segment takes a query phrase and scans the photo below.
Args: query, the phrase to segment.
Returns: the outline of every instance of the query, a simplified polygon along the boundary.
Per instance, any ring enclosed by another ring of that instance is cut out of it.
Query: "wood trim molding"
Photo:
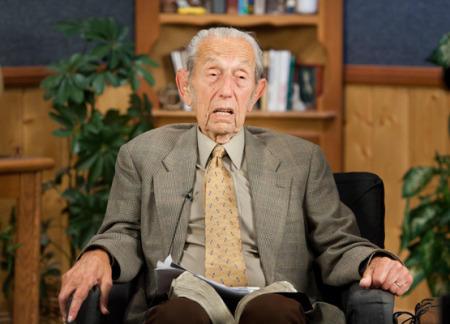
[[[358,65],[346,65],[344,68],[344,82],[347,84],[367,84],[382,85],[405,86],[417,86],[438,87],[445,88],[442,69],[438,67],[421,67],[399,66]],[[2,67],[5,88],[14,87],[38,87],[41,81],[54,72],[46,70],[46,66],[27,66],[23,67]]]
[[[445,86],[442,68],[436,67],[423,67],[401,66],[390,66],[368,65],[346,65],[344,68],[344,82],[347,84],[365,84],[382,85],[405,86],[415,86],[438,87],[446,88]]]
[[[5,88],[12,87],[39,87],[40,82],[46,77],[50,75],[56,73],[47,70],[45,66],[26,66],[22,67],[2,67],[2,71],[4,79],[4,84]]]

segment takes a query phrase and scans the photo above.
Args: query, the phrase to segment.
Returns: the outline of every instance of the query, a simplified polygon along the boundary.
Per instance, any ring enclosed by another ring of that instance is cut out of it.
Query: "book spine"
[[[269,52],[267,51],[263,51],[263,62],[264,72],[263,74],[266,79],[266,88],[264,92],[261,97],[260,107],[261,111],[267,111],[268,100],[269,84],[268,67],[269,69]]]
[[[252,14],[250,15],[254,14],[254,0],[248,0],[248,14]]]
[[[266,12],[269,14],[278,14],[278,0],[267,0],[266,5]]]
[[[225,14],[227,11],[226,4],[226,0],[212,0],[211,7],[211,12],[215,14]]]
[[[278,99],[277,96],[277,80],[278,76],[277,69],[277,51],[273,50],[269,50],[269,87],[268,100],[267,111],[271,112],[276,111]]]
[[[286,110],[291,110],[292,93],[293,81],[293,77],[295,65],[295,56],[291,54],[290,61],[289,75],[288,84],[288,90],[287,101]]]
[[[279,81],[278,100],[277,111],[283,112],[286,110],[287,104],[288,82],[289,77],[290,57],[291,55],[289,51],[282,50],[284,51],[279,51],[279,78],[278,83]]]
[[[227,13],[230,14],[238,14],[238,0],[228,0],[227,3]]]
[[[266,8],[266,0],[254,0],[254,14],[257,15],[261,15],[265,14]]]
[[[241,15],[247,15],[248,13],[248,0],[239,0],[238,5],[239,3],[238,13]]]

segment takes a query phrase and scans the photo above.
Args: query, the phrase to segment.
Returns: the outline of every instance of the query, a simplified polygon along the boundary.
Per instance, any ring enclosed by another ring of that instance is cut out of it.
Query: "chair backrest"
[[[385,212],[384,203],[384,188],[382,180],[375,174],[363,172],[353,172],[351,173],[335,173],[334,176],[341,201],[352,210],[356,217],[357,223],[361,233],[361,236],[369,240],[381,248],[384,248],[385,231],[384,230],[384,216]],[[338,287],[325,285],[322,280],[319,269],[314,268],[316,282],[323,300],[336,306],[342,308],[342,293],[348,289],[348,286]]]
[[[384,188],[382,180],[375,174],[364,172],[352,172],[350,173],[338,173],[334,174],[341,201],[351,209],[355,215],[362,236],[381,248],[384,248],[385,233],[384,224],[385,211],[384,200]]]

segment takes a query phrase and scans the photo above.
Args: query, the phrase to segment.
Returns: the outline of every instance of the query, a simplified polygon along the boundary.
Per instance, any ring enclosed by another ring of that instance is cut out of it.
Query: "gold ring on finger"
[[[402,288],[402,284],[401,286],[397,281],[393,282],[400,288]]]

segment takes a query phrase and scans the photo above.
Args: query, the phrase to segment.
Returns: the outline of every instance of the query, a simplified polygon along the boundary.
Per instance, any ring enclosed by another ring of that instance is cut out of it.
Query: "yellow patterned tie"
[[[228,170],[224,167],[222,159],[226,152],[223,146],[216,146],[213,151],[211,160],[206,169],[204,180],[205,226],[205,277],[230,287],[243,286],[248,286],[248,281],[246,268],[241,241],[241,233],[239,221],[239,217],[235,195],[233,179]]]

